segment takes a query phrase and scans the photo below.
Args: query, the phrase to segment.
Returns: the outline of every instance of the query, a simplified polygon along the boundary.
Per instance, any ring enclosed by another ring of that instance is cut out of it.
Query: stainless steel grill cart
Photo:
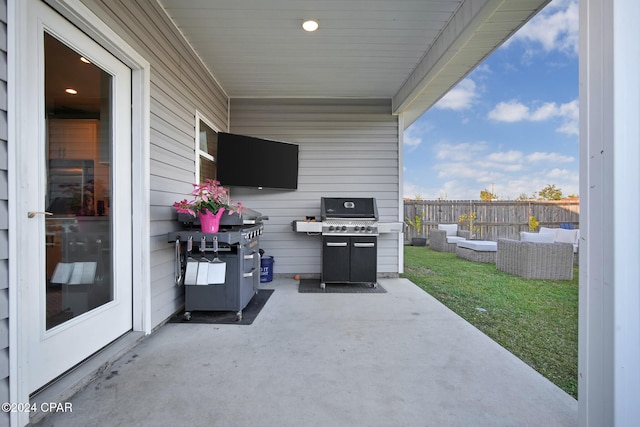
[[[176,283],[185,287],[185,309],[184,318],[190,320],[192,311],[236,311],[236,321],[242,320],[242,311],[257,292],[259,288],[260,268],[259,239],[263,231],[262,216],[229,225],[222,222],[219,233],[201,233],[199,227],[168,233],[168,241],[175,244],[176,254]],[[220,278],[222,264],[224,264],[224,279]]]

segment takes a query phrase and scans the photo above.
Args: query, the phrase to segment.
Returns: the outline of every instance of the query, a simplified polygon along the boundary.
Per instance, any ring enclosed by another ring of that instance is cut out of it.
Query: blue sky
[[[554,0],[404,132],[404,197],[428,199],[442,198],[452,200],[479,199],[482,189],[493,190],[500,200],[514,199],[523,194],[530,196],[552,183],[565,195],[579,195],[578,80],[578,0]]]

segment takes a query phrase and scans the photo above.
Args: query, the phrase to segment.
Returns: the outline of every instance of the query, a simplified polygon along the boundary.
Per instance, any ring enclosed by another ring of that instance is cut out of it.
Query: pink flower
[[[179,202],[175,202],[173,205],[179,213],[184,213],[189,214],[195,217],[198,212],[207,210],[215,213],[222,208],[226,209],[230,215],[234,213],[242,214],[246,209],[241,202],[234,204],[230,198],[227,189],[220,185],[220,181],[206,179],[204,185],[192,184],[194,188],[190,194],[195,198],[191,201],[183,200]]]

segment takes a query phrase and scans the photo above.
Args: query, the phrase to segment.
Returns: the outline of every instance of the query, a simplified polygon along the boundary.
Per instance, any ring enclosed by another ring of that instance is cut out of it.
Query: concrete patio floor
[[[302,294],[297,292],[297,282],[290,279],[277,279],[260,287],[276,289],[252,325],[166,324],[126,353],[91,383],[67,401],[72,404],[72,412],[51,414],[40,421],[39,426],[253,426],[403,426],[577,426],[577,401],[406,279],[381,279],[380,283],[388,292],[383,294]]]

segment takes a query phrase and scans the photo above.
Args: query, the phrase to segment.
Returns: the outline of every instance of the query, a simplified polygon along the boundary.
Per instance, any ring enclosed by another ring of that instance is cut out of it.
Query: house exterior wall
[[[624,0],[608,1],[586,0],[580,3],[580,166],[581,224],[578,359],[578,426],[636,426],[640,418],[640,311],[640,242],[637,237],[640,231],[637,214],[640,208],[639,168],[640,156],[640,50],[637,43],[640,33],[636,18],[640,15],[640,2]]]
[[[174,251],[167,241],[167,233],[178,228],[175,210],[171,207],[172,203],[185,197],[192,189],[191,185],[194,181],[195,159],[194,147],[196,111],[200,112],[219,129],[226,130],[228,119],[228,103],[227,96],[201,62],[158,4],[152,1],[146,2],[84,0],[83,3],[151,64],[150,169],[150,194],[135,197],[148,197],[150,206],[150,239],[151,325],[155,328],[183,305],[183,289],[174,284]]]
[[[299,144],[299,167],[298,190],[284,191],[231,188],[232,198],[269,217],[265,224],[261,245],[267,255],[274,256],[274,274],[319,274],[321,270],[321,238],[292,231],[291,222],[310,216],[320,217],[320,197],[375,197],[381,221],[400,221],[399,156],[399,136],[398,117],[391,114],[391,101],[371,99],[361,100],[331,99],[232,99],[230,111],[230,131],[234,133]],[[401,249],[397,234],[384,234],[379,237],[378,273],[398,273],[398,253]]]
[[[0,402],[9,402],[9,299],[8,244],[8,166],[8,151],[7,93],[7,0],[0,0]],[[4,412],[0,414],[0,425],[9,425],[9,414]]]

